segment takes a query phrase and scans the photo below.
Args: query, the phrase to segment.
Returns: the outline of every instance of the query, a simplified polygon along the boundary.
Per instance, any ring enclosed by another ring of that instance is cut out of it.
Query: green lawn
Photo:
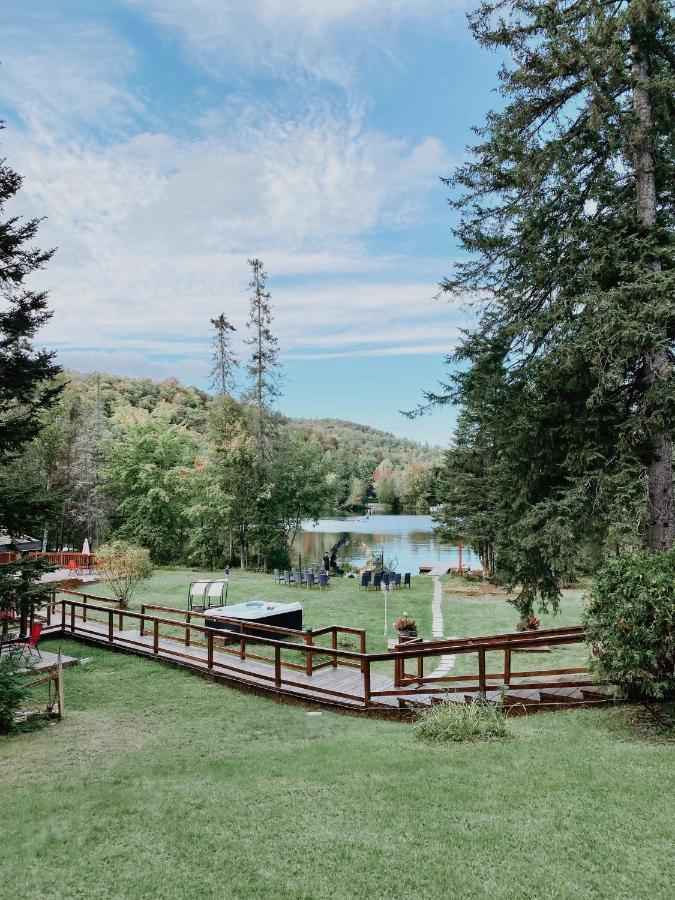
[[[0,740],[2,780],[1,834],[6,862],[0,882],[0,896],[30,898],[385,898],[487,897],[492,898],[663,898],[672,896],[675,825],[673,744],[644,737],[629,724],[634,709],[578,710],[511,720],[508,741],[433,748],[415,742],[411,726],[323,712],[319,715],[244,693],[151,661],[62,640],[63,652],[94,658],[88,665],[65,670],[66,717],[43,730]],[[382,641],[382,600],[345,582],[329,594],[302,594],[311,625],[337,621],[369,626],[373,649]],[[472,600],[455,596],[444,599],[447,634],[507,629],[515,616],[500,596]],[[191,572],[158,572],[143,597],[182,606]],[[300,595],[270,586],[269,579],[235,574],[231,585],[236,597]],[[428,623],[432,582],[420,578],[411,593],[394,601]],[[567,614],[577,621],[580,598],[570,594]]]

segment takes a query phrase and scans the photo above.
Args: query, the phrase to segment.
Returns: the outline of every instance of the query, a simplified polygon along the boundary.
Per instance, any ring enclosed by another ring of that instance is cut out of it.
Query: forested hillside
[[[184,386],[177,381],[70,372],[62,374],[63,390],[58,402],[45,416],[45,427],[15,465],[52,497],[51,512],[45,519],[43,536],[50,547],[79,546],[86,536],[96,545],[114,534],[148,546],[156,562],[245,560],[252,552],[281,557],[303,518],[357,507],[374,500],[400,508],[426,511],[433,500],[434,466],[440,451],[364,426],[338,420],[294,420],[274,415],[273,442],[262,476],[253,447],[255,430],[250,403]],[[275,526],[268,531],[263,521],[268,513]]]

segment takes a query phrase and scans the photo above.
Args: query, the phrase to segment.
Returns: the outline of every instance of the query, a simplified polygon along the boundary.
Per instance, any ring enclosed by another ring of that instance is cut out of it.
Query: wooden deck
[[[68,592],[74,599],[55,601],[50,607],[45,636],[66,636],[179,666],[206,677],[291,702],[309,703],[371,715],[395,718],[409,717],[414,710],[445,701],[460,703],[472,702],[480,691],[492,700],[500,697],[503,684],[508,685],[504,703],[514,714],[578,705],[593,705],[612,701],[612,690],[594,685],[584,667],[519,673],[511,669],[512,654],[527,646],[581,642],[584,638],[582,628],[553,629],[526,636],[518,633],[459,640],[423,641],[407,648],[404,644],[386,653],[365,653],[365,633],[339,625],[305,633],[279,628],[278,640],[233,630],[225,632],[195,624],[193,613],[172,609],[168,611],[180,619],[151,615],[145,606],[141,613],[100,606],[100,597],[82,601],[85,595]],[[479,654],[479,674],[456,676],[436,668],[441,658],[463,653]],[[337,634],[340,629],[361,634],[362,652],[337,649]],[[504,672],[488,673],[485,667],[486,652],[504,651]],[[331,647],[315,643],[321,632],[331,638]],[[232,623],[230,627],[238,629],[242,623]]]

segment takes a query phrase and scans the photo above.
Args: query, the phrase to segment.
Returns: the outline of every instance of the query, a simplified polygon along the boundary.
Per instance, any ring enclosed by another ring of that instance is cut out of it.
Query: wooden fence
[[[70,563],[74,563],[79,568],[90,569],[96,566],[96,560],[94,554],[84,554],[79,552],[63,551],[30,551],[26,554],[29,558],[42,557],[59,567],[68,568]],[[10,563],[20,559],[22,554],[12,551],[9,551],[0,553],[0,564]]]
[[[104,605],[105,599],[70,591],[60,591],[78,600],[53,595],[47,611],[47,626],[57,626],[61,631],[149,654],[184,661],[199,669],[247,681],[253,678],[274,689],[312,698],[342,699],[368,706],[393,698],[414,695],[440,695],[456,692],[486,692],[506,687],[560,687],[593,683],[578,678],[588,672],[586,666],[513,671],[512,654],[519,651],[536,651],[553,646],[585,643],[585,632],[580,626],[459,639],[398,644],[391,652],[367,653],[365,630],[336,625],[301,631],[232,619],[219,619],[227,628],[211,628],[194,620],[208,618],[208,614],[146,604],[139,612]],[[461,675],[425,673],[425,664],[444,656],[476,654],[478,673]],[[309,677],[326,666],[335,670],[335,681],[325,677],[320,684],[307,677],[300,683],[295,672]],[[339,670],[359,670],[358,686],[345,691]],[[338,634],[358,635],[360,650],[339,648]],[[497,671],[487,672],[487,653],[502,653],[503,667]],[[392,676],[373,686],[373,666],[379,675],[386,669]],[[329,647],[316,642],[317,638],[329,635]],[[191,648],[207,651],[198,656]],[[249,662],[263,663],[253,669]],[[214,657],[215,650],[226,659]],[[305,659],[296,663],[297,654]]]

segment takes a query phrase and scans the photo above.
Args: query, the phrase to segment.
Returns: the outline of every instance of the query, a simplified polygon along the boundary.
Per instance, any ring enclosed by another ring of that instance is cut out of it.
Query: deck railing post
[[[153,653],[158,655],[159,645],[159,620],[155,617],[153,620]]]
[[[123,618],[124,614],[121,607],[118,616],[118,630],[121,631],[123,630]]]
[[[424,680],[424,658],[420,654],[417,658],[417,677],[420,683]]]
[[[139,630],[139,636],[142,637],[144,636],[145,624],[145,608],[146,610],[145,604],[141,604],[141,616]]]
[[[213,667],[213,632],[209,631],[207,635],[207,666],[210,671]]]
[[[371,702],[370,696],[371,690],[370,658],[366,657],[364,661],[363,677],[364,699],[364,704],[367,708]]]
[[[70,616],[70,628],[72,634],[75,630],[75,607],[74,603],[71,603]]]
[[[504,651],[504,684],[508,686],[511,681],[511,648],[507,647]]]
[[[337,628],[333,627],[332,631],[331,640],[331,645],[333,650],[337,650]],[[337,655],[332,655],[332,666],[337,668],[338,662]]]
[[[62,630],[65,630],[66,620],[66,610],[65,612],[66,603],[65,599],[62,599],[61,604],[61,626]]]
[[[112,608],[108,611],[108,638],[109,642],[113,643],[114,621],[114,614]]]
[[[240,659],[243,660],[245,659],[246,649],[246,641],[243,620],[240,623]]]
[[[190,624],[191,618],[191,614],[189,609],[186,614],[185,642],[185,646],[188,647],[190,646],[191,633]]]
[[[306,675],[310,677],[313,673],[313,653],[310,651],[306,653]],[[311,628],[307,628],[305,637],[306,643],[308,647],[313,646],[313,636]]]
[[[366,653],[366,635],[365,630],[362,630],[360,634],[360,653],[365,656]],[[364,672],[365,668],[365,660],[361,659],[361,671]]]
[[[486,652],[484,647],[480,647],[478,651],[479,673],[479,689],[481,693],[486,693]]]
[[[275,687],[280,688],[282,683],[281,662],[281,649],[279,645],[275,643],[274,668]]]
[[[87,619],[87,605],[88,595],[84,595],[83,598],[82,619],[83,623],[86,623]]]

